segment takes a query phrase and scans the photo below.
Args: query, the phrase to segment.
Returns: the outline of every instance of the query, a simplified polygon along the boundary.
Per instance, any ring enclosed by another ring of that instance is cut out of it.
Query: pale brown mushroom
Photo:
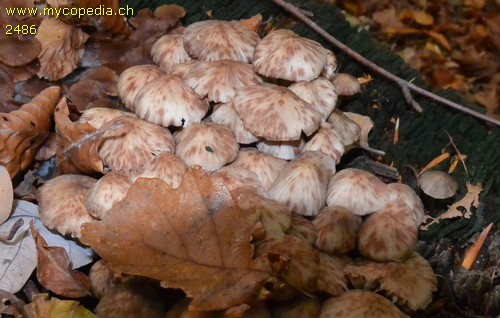
[[[191,60],[191,58],[185,50],[184,48],[182,34],[168,34],[159,38],[154,44],[151,50],[151,55],[154,62],[164,71],[168,73],[174,65],[187,62]]]
[[[289,141],[274,141],[262,140],[257,143],[257,149],[262,152],[284,160],[291,160],[300,154],[305,144],[305,140],[301,137],[299,140]]]
[[[243,122],[234,108],[233,102],[232,102],[219,104],[215,106],[212,113],[210,117],[211,121],[220,125],[227,127],[232,130],[235,135],[237,142],[241,144],[248,144],[253,143],[261,139],[250,132],[244,127]]]
[[[421,174],[418,178],[418,182],[420,187],[424,193],[433,198],[438,199],[445,199],[454,196],[457,190],[458,186],[456,181],[447,173],[442,171],[432,170],[428,170]]]
[[[148,83],[154,79],[164,74],[162,70],[156,66],[152,65],[136,65],[138,66],[133,66],[127,69],[122,73],[120,74],[117,85],[118,93],[126,108],[133,111],[135,110],[134,104],[134,100],[138,92]]]
[[[292,91],[299,97],[314,106],[321,114],[323,122],[328,118],[334,109],[337,103],[338,97],[336,89],[330,81],[322,78],[318,78],[308,82],[300,82],[290,85],[288,88]]]

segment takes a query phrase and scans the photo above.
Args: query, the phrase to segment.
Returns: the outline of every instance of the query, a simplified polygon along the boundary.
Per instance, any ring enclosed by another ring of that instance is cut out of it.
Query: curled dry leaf
[[[72,298],[77,298],[87,296],[90,292],[90,282],[88,277],[84,273],[70,269],[70,259],[64,248],[55,246],[49,247],[43,237],[39,234],[31,223],[31,232],[36,244],[38,254],[37,275],[38,281],[47,289],[61,296]]]
[[[69,174],[72,173],[83,173],[104,172],[104,165],[98,154],[98,148],[102,139],[102,133],[100,133],[88,123],[72,122],[69,117],[69,111],[66,99],[64,96],[56,107],[54,115],[56,126],[56,131],[59,137],[60,142],[60,146],[57,152],[56,159],[56,164],[61,172]]]
[[[112,208],[103,221],[88,223],[83,226],[81,240],[90,246],[106,260],[112,269],[120,272],[154,278],[162,281],[162,287],[182,288],[191,299],[190,309],[206,311],[223,309],[255,299],[266,292],[262,284],[273,281],[266,260],[262,258],[253,259],[253,247],[250,241],[252,233],[260,217],[256,210],[243,210],[235,204],[226,188],[212,180],[210,176],[197,166],[186,171],[179,187],[174,191],[161,180],[140,178],[132,185],[125,198]]]
[[[68,318],[97,318],[97,316],[74,300],[61,300],[54,297],[50,298],[49,294],[38,294],[33,297],[32,302],[24,307],[28,315],[27,318],[47,318],[45,317],[57,318],[61,317]]]
[[[130,30],[127,25],[126,21],[122,15],[116,13],[119,7],[119,0],[76,0],[78,1],[73,1],[77,7],[82,8],[101,8],[107,12],[107,10],[112,9],[115,14],[110,15],[106,14],[99,15],[97,14],[84,16],[83,20],[89,20],[87,21],[79,21],[80,23],[85,22],[89,23],[93,25],[100,31],[106,31],[118,35],[126,35],[130,34]]]
[[[0,164],[3,164],[9,172],[10,176],[14,177],[19,171],[24,169],[29,166],[39,148],[49,133],[52,113],[60,97],[60,87],[53,86],[44,90],[39,94],[29,103],[25,104],[18,110],[7,113],[0,113]]]
[[[41,44],[41,51],[38,57],[40,64],[40,69],[38,72],[38,76],[54,81],[63,78],[77,68],[79,60],[79,50],[83,49],[83,45],[89,36],[80,29],[66,24],[60,20],[55,18],[47,18],[42,21],[37,31],[36,38]]]
[[[1,298],[0,307],[0,315],[4,316],[16,318],[21,318],[26,317],[26,313],[23,308],[24,302],[19,299],[14,295],[5,291],[0,290],[0,300]]]
[[[0,165],[0,203],[1,201],[0,208],[0,224],[3,224],[8,218],[11,212],[14,195],[12,182],[9,174],[5,167]]]

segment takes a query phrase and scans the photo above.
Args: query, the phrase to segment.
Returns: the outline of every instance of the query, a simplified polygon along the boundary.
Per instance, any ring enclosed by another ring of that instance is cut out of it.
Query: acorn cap
[[[178,64],[187,62],[191,60],[191,58],[184,48],[182,34],[168,34],[159,38],[153,45],[151,49],[151,55],[153,62],[159,66],[164,72],[168,73],[173,66]]]
[[[116,109],[106,108],[100,107],[96,107],[85,110],[79,118],[78,122],[83,123],[87,123],[96,129],[100,129],[103,125],[112,120],[118,117],[123,116],[128,116],[138,118],[134,113],[123,111]]]
[[[318,77],[325,66],[327,57],[325,49],[318,43],[314,41],[300,36],[290,30],[282,29],[271,32],[260,41],[255,48],[253,56],[253,64],[256,72],[265,76],[274,78],[278,78],[296,82],[301,81],[309,81]]]
[[[203,61],[195,64],[183,78],[186,84],[190,87],[202,98],[207,97],[209,101],[218,103],[221,102],[225,103],[231,101],[238,90],[243,87],[251,85],[260,85],[264,82],[254,71],[252,65],[243,62],[231,60],[219,60],[215,61]]]
[[[298,155],[299,155],[301,151],[305,144],[303,137],[298,140],[290,141],[274,141],[262,140],[257,143],[257,149],[262,152],[273,156],[280,159],[289,160],[294,159]]]
[[[260,39],[257,33],[246,28],[235,21],[230,21],[208,20],[206,21],[196,22],[186,27],[183,37],[184,45],[187,52],[193,57],[203,61],[207,61],[227,59],[241,61],[247,63],[251,61],[254,49]]]
[[[176,143],[176,149],[175,154],[189,167],[195,165],[199,165],[208,170],[213,171],[218,169],[230,162],[234,160],[239,150],[239,146],[231,130],[225,127],[216,124],[206,123],[196,123],[178,132],[174,136]]]
[[[356,215],[364,215],[372,213],[384,207],[388,201],[390,193],[388,186],[371,173],[362,170],[351,168],[347,168],[335,174],[331,179],[328,186],[327,201],[328,206],[334,205],[344,207]]]
[[[412,253],[416,246],[418,234],[418,229],[414,220],[413,215],[407,205],[401,200],[389,203],[383,208],[377,211],[364,220],[359,231],[358,238],[358,251],[365,257],[377,261],[401,261],[405,259]]]
[[[234,108],[232,100],[231,102],[219,104],[215,106],[212,113],[210,117],[211,121],[217,124],[224,126],[228,128],[233,132],[238,143],[243,144],[248,144],[253,143],[261,139],[251,133],[244,127],[243,122]]]
[[[142,88],[148,83],[154,79],[164,74],[162,70],[156,66],[152,65],[137,65],[126,69],[125,71],[120,74],[117,85],[118,93],[126,108],[133,111],[135,110],[134,104],[134,100],[138,92]]]
[[[96,182],[89,190],[85,199],[85,205],[89,213],[94,217],[98,219],[104,219],[109,210],[113,207],[114,204],[122,200],[126,195],[133,182],[132,177],[120,172],[111,171]]]
[[[326,122],[325,122],[320,125],[320,127],[305,144],[301,152],[312,151],[319,151],[331,157],[337,165],[339,163],[341,158],[345,151],[344,146],[341,141],[340,138],[332,127],[332,125]]]
[[[173,126],[182,127],[186,127],[194,123],[200,122],[208,111],[209,105],[208,100],[202,99],[189,88],[179,76],[169,74],[158,77],[146,85],[138,92],[134,101],[135,113],[141,118],[148,122],[166,127]]]
[[[322,208],[318,214],[312,221],[317,233],[317,238],[315,242],[315,247],[329,254],[343,254],[353,250],[356,246],[357,239],[359,230],[362,222],[362,218],[353,214],[344,207],[332,206]]]
[[[445,199],[454,196],[457,190],[458,186],[456,181],[447,173],[442,171],[433,170],[429,170],[419,175],[418,180],[419,185],[423,192],[433,198],[438,199]]]
[[[312,134],[319,126],[321,122],[321,113],[311,105],[286,88],[270,84],[266,85],[248,86],[241,89],[237,92],[234,98],[234,105],[237,112],[242,120],[245,127],[253,134],[270,141],[284,141],[299,140],[303,131],[308,136]]]
[[[106,131],[103,135],[103,139],[98,152],[99,156],[110,170],[115,171],[121,171],[127,174],[133,175],[142,173],[146,167],[150,165],[158,154],[165,152],[173,152],[175,148],[175,144],[174,139],[169,130],[160,126],[154,125],[135,117],[125,116],[121,116],[109,122],[101,127],[101,131]],[[116,130],[110,128],[120,126]]]
[[[149,166],[139,175],[134,179],[141,178],[157,178],[162,180],[168,184],[172,189],[177,189],[181,182],[185,172],[187,168],[183,161],[176,156],[172,153],[167,152],[163,152],[157,156]]]
[[[308,82],[300,82],[290,85],[288,88],[292,91],[299,97],[314,106],[321,113],[322,121],[325,121],[334,109],[337,103],[338,97],[335,88],[331,82],[323,78],[319,78]]]
[[[98,180],[82,175],[70,175],[61,175],[49,180],[39,188],[36,194],[37,198],[40,217],[43,223],[47,228],[56,230],[63,235],[69,234],[73,237],[80,237],[80,226],[84,223],[93,221],[94,219],[89,213],[84,205],[84,201],[88,191]]]
[[[288,163],[284,160],[262,152],[254,148],[241,148],[233,162],[227,167],[236,167],[245,169],[254,172],[266,192],[277,177],[279,173],[285,166]]]

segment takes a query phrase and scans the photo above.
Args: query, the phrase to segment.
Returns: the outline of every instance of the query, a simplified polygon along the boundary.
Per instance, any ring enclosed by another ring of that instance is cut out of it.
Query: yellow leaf
[[[421,25],[425,26],[429,26],[433,24],[434,20],[432,16],[424,11],[415,11],[414,10],[413,15],[415,22]]]

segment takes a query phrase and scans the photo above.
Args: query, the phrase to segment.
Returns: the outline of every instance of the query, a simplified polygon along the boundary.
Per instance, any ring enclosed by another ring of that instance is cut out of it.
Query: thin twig
[[[346,55],[362,65],[368,68],[374,72],[395,83],[400,87],[406,100],[416,111],[421,112],[423,108],[412,98],[410,91],[411,91],[443,104],[456,110],[496,126],[500,126],[500,121],[473,110],[469,108],[444,98],[417,86],[391,73],[365,58],[338,40],[302,13],[300,9],[289,3],[284,0],[271,0],[276,4],[284,9],[293,15],[324,38],[331,44],[336,47]]]

